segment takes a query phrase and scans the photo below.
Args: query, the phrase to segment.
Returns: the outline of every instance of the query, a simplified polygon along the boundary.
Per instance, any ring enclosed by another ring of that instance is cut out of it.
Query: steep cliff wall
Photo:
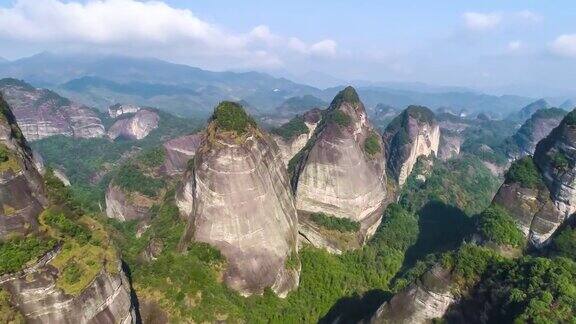
[[[237,103],[223,102],[216,108],[213,119],[208,125],[205,137],[195,155],[193,168],[185,174],[182,187],[177,194],[177,203],[181,210],[189,219],[186,234],[182,241],[184,245],[191,240],[209,243],[219,249],[229,262],[224,279],[227,285],[245,295],[263,292],[267,286],[280,296],[284,296],[299,284],[299,263],[297,255],[297,216],[286,170],[277,147],[270,137],[262,131]]]
[[[141,108],[139,106],[130,104],[117,104],[110,106],[108,109],[108,113],[111,118],[116,118],[122,115],[127,114],[134,113],[138,112]]]
[[[303,148],[314,133],[316,128],[322,117],[322,111],[318,109],[314,109],[305,113],[301,116],[297,116],[287,123],[272,131],[272,137],[276,142],[282,154],[282,158],[285,164],[288,165],[289,161]]]
[[[166,155],[164,166],[165,172],[169,175],[183,174],[187,169],[189,161],[195,156],[196,152],[202,141],[203,133],[182,136],[171,140],[163,144]]]
[[[292,183],[296,196],[296,206],[301,214],[323,213],[333,217],[345,219],[359,223],[358,240],[360,244],[373,233],[380,221],[386,197],[386,185],[385,163],[382,151],[383,142],[368,120],[364,107],[353,88],[349,87],[339,93],[334,99],[312,137],[301,152],[290,163],[289,168],[293,175]]]
[[[145,138],[150,132],[158,127],[159,120],[160,118],[157,113],[150,110],[145,110],[143,109],[136,112],[134,116],[117,120],[110,128],[107,133],[108,137],[113,140],[120,137],[128,139],[132,139],[139,140]]]
[[[13,79],[1,79],[0,84],[0,91],[11,108],[25,137],[31,141],[54,135],[62,135],[87,138],[104,136],[104,127],[100,119],[94,111],[87,107],[71,101],[49,90],[43,89],[37,89],[21,81]]]
[[[394,119],[387,127],[383,135],[388,170],[389,174],[397,181],[400,186],[404,184],[419,156],[428,156],[437,154],[440,142],[440,129],[438,124],[435,119],[434,114],[428,108],[417,106],[410,106],[399,116]]]

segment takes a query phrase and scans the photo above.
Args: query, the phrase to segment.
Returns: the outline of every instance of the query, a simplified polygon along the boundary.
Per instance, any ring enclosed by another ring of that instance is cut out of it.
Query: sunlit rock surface
[[[203,133],[197,133],[195,134],[182,136],[171,140],[163,144],[166,155],[164,166],[165,172],[170,175],[183,174],[187,169],[189,161],[194,158],[197,150],[201,143],[203,137]]]
[[[151,131],[157,128],[160,118],[156,112],[142,109],[135,113],[134,116],[119,119],[112,125],[108,131],[107,136],[113,140],[120,137],[120,138],[139,140],[145,138]]]
[[[11,79],[1,79],[0,84],[0,91],[11,108],[25,137],[31,141],[54,135],[61,135],[88,138],[104,136],[104,127],[100,119],[95,111],[87,107],[64,98],[52,91],[44,89],[37,89],[22,81]]]
[[[206,135],[196,152],[193,168],[185,173],[182,186],[177,193],[177,203],[181,211],[189,220],[185,236],[182,240],[184,245],[192,240],[208,243],[220,250],[227,260],[227,267],[224,277],[226,284],[243,295],[260,294],[269,286],[276,294],[283,297],[298,285],[300,268],[297,253],[297,216],[285,166],[278,148],[271,138],[253,123],[248,123],[245,132],[241,134],[222,128],[215,117],[207,126]],[[244,115],[242,108],[237,104],[224,102],[217,109],[229,109]]]
[[[141,108],[139,106],[130,104],[117,104],[110,106],[108,109],[108,113],[111,118],[116,118],[120,116],[125,114],[134,113],[138,112]]]
[[[402,186],[410,174],[419,156],[436,156],[438,152],[440,141],[440,129],[432,111],[425,107],[417,106],[410,106],[390,123],[384,132],[383,137],[386,149],[387,166],[389,174]]]
[[[303,148],[314,133],[316,128],[322,117],[322,111],[318,109],[314,109],[304,113],[301,117],[307,128],[307,132],[286,138],[276,134],[272,134],[273,139],[275,140],[282,154],[282,158],[286,165],[288,165],[289,161]]]
[[[120,221],[140,220],[148,217],[150,213],[150,209],[154,203],[154,200],[137,192],[127,192],[120,187],[110,182],[105,195],[106,211],[107,217],[116,219]]]
[[[380,222],[386,196],[386,179],[382,140],[368,120],[364,106],[360,101],[356,92],[351,86],[342,91],[335,97],[319,125],[294,164],[292,172],[292,184],[295,192],[297,209],[303,214],[321,212],[335,217],[348,219],[360,223],[361,228],[358,234],[358,240],[360,244],[371,235]],[[370,136],[379,150],[371,153],[366,151],[365,144]]]

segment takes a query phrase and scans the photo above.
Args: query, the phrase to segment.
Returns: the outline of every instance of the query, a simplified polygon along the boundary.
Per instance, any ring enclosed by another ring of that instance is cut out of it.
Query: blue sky
[[[380,1],[224,1],[212,0],[145,2],[130,0],[73,1],[55,0],[0,0],[0,40],[5,46],[0,47],[0,56],[14,59],[44,50],[57,51],[85,51],[157,57],[168,60],[216,70],[258,70],[292,77],[329,75],[344,80],[422,82],[439,85],[465,86],[495,92],[552,95],[574,94],[576,87],[576,4],[572,1]]]

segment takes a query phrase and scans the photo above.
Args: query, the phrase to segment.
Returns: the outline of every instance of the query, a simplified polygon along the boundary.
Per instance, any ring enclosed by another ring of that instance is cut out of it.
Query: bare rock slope
[[[269,135],[263,132],[238,104],[224,101],[216,109],[194,158],[194,166],[185,174],[182,187],[177,194],[177,203],[181,210],[189,219],[185,237],[181,240],[184,245],[191,240],[205,242],[219,249],[228,261],[224,279],[227,285],[244,295],[262,293],[267,286],[280,296],[284,296],[298,285],[300,268],[297,253],[297,217],[293,197],[290,191],[289,180],[278,148]]]
[[[164,166],[165,172],[169,175],[183,174],[187,170],[189,161],[194,158],[196,152],[202,141],[203,133],[197,133],[195,134],[182,136],[168,141],[163,144],[166,155]]]
[[[272,136],[279,147],[282,154],[282,158],[286,165],[288,165],[290,160],[303,148],[314,133],[316,128],[322,117],[322,111],[318,109],[314,109],[305,113],[301,116],[297,116],[287,123],[272,131]]]
[[[314,224],[306,221],[306,214],[321,213],[359,223],[360,227],[357,239],[360,244],[373,234],[381,219],[387,193],[386,188],[385,162],[382,151],[383,145],[381,137],[374,129],[367,117],[365,109],[353,87],[347,87],[336,96],[327,110],[311,138],[289,167],[292,174],[292,183],[296,198],[296,206],[301,216],[301,229],[310,229]]]
[[[385,150],[387,161],[388,174],[392,176],[401,187],[403,185],[410,174],[419,156],[428,156],[432,155],[436,156],[438,152],[440,141],[440,129],[432,111],[425,107],[417,106],[410,106],[390,123],[384,132],[383,137],[386,149]]]
[[[13,79],[1,79],[0,84],[0,91],[11,108],[25,137],[31,141],[54,135],[62,135],[86,138],[99,137],[104,136],[104,127],[99,117],[92,109],[64,98],[49,90],[35,88],[25,82]]]
[[[157,128],[160,118],[157,113],[150,110],[142,109],[135,113],[133,116],[119,119],[112,125],[108,131],[107,136],[113,140],[120,137],[128,139],[140,140],[144,138],[153,130]]]

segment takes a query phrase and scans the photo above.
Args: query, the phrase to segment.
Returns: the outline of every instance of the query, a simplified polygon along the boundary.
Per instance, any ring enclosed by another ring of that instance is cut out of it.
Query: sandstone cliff
[[[111,126],[107,133],[108,137],[113,140],[119,138],[138,140],[145,138],[150,132],[158,127],[159,120],[160,118],[157,113],[150,110],[146,110],[142,109],[135,113],[134,116],[119,119]]]
[[[411,172],[419,156],[428,156],[437,154],[440,142],[440,129],[432,111],[425,107],[415,106],[410,106],[399,116],[394,119],[387,127],[383,135],[388,172],[397,182],[401,187]]]
[[[567,113],[565,110],[554,108],[537,110],[520,128],[507,143],[507,154],[512,161],[521,157],[534,154],[537,143],[548,135],[554,128],[558,126],[563,118]]]
[[[155,203],[153,199],[137,192],[128,192],[112,182],[108,187],[105,194],[106,214],[107,217],[116,219],[120,221],[140,220],[145,219],[150,215],[150,207]]]
[[[37,89],[24,82],[13,79],[1,79],[0,84],[0,91],[11,108],[25,137],[32,141],[54,135],[62,135],[87,138],[104,136],[104,127],[99,117],[92,109],[64,98],[49,90],[43,89]]]
[[[110,106],[108,109],[108,113],[111,118],[116,118],[121,116],[125,114],[132,114],[137,112],[141,109],[139,106],[130,104],[117,104]]]
[[[289,169],[292,174],[292,183],[296,196],[296,206],[302,218],[301,228],[315,227],[313,223],[307,221],[307,214],[322,213],[328,216],[359,223],[360,228],[357,232],[357,242],[349,246],[341,246],[340,249],[354,248],[363,243],[365,239],[373,234],[381,219],[387,192],[386,187],[385,160],[382,151],[383,145],[382,140],[368,120],[364,106],[360,101],[356,92],[352,87],[347,87],[336,96],[322,118],[313,135],[301,152],[290,162]]]
[[[14,116],[5,101],[0,97],[0,240],[19,235],[26,235],[35,231],[38,227],[37,218],[46,202],[42,179],[35,167],[31,151],[17,124]]]
[[[222,102],[216,109],[213,117],[206,130],[206,134],[195,155],[193,168],[185,173],[182,187],[177,193],[177,203],[180,209],[188,218],[188,226],[182,241],[183,246],[191,240],[205,242],[219,249],[228,261],[224,279],[226,284],[243,295],[260,294],[269,286],[278,296],[284,296],[298,285],[300,268],[297,253],[297,216],[287,174],[278,148],[269,135],[263,132],[238,104],[230,102]]]
[[[451,277],[450,272],[437,265],[428,271],[420,278],[403,290],[394,296],[390,301],[383,304],[377,311],[370,321],[372,323],[403,323],[407,324],[420,323],[431,323],[433,319],[440,318],[444,315],[450,305],[454,303],[456,298],[453,289],[455,285]]]
[[[297,116],[287,123],[272,131],[272,136],[280,149],[284,163],[288,165],[289,161],[303,148],[314,133],[315,130],[322,117],[322,111],[318,109],[314,109],[305,113],[301,116]]]
[[[164,166],[164,171],[169,175],[183,174],[187,170],[189,161],[194,158],[196,152],[202,141],[203,135],[202,133],[197,133],[195,134],[182,136],[171,140],[163,144],[166,155]]]

